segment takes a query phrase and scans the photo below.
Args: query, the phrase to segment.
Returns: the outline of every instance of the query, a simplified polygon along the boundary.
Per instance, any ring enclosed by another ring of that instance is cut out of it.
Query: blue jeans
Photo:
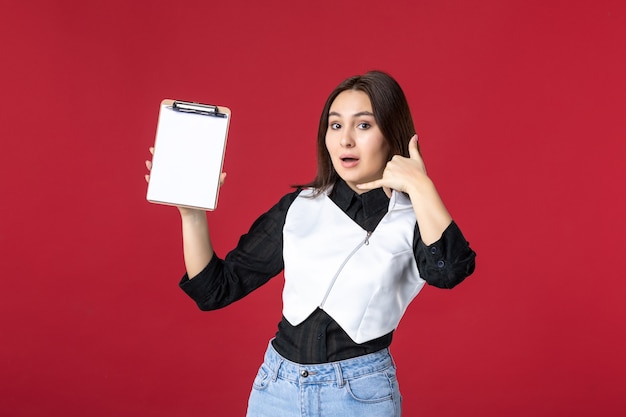
[[[254,381],[248,405],[247,417],[341,417],[345,416],[372,417],[401,417],[401,398],[396,377],[396,368],[388,349],[346,360],[324,364],[304,365],[291,362],[281,356],[275,351],[270,343],[261,366]]]

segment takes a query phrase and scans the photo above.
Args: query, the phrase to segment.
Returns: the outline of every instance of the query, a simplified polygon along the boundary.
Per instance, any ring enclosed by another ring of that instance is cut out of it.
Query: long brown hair
[[[395,155],[409,156],[408,145],[410,138],[416,133],[407,100],[399,84],[389,75],[380,71],[370,71],[363,75],[359,75],[348,78],[341,83],[332,91],[327,100],[322,111],[319,124],[317,140],[317,173],[315,179],[307,184],[296,186],[305,188],[310,187],[315,189],[317,194],[335,184],[339,177],[333,166],[325,143],[330,107],[339,94],[347,90],[356,90],[366,93],[371,102],[375,120],[390,148],[389,160]]]

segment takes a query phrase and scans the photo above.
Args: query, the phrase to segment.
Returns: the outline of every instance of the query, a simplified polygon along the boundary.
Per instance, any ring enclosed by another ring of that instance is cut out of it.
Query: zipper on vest
[[[372,233],[371,231],[367,231],[366,237],[363,243],[366,245],[369,245],[369,237],[370,237]]]
[[[358,244],[350,253],[344,260],[335,274],[327,290],[321,303],[320,304],[320,308],[323,308],[328,297],[339,275],[347,263],[356,252],[364,245],[369,245],[369,239],[373,231],[367,231],[365,239]]]

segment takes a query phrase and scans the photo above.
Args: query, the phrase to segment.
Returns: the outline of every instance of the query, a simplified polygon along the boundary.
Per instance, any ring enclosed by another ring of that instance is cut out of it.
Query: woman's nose
[[[342,133],[340,141],[340,143],[342,147],[353,147],[354,145],[354,139],[352,133],[349,129],[345,129]]]

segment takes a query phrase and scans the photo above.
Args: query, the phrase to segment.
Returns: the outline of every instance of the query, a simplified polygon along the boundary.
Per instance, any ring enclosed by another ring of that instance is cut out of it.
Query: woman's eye
[[[366,122],[361,122],[363,123],[359,123],[358,126],[359,129],[364,129],[362,130],[370,128],[371,126],[370,124]]]
[[[340,128],[341,126],[340,124],[335,122],[336,123],[331,123],[330,126],[331,129],[336,130]]]

